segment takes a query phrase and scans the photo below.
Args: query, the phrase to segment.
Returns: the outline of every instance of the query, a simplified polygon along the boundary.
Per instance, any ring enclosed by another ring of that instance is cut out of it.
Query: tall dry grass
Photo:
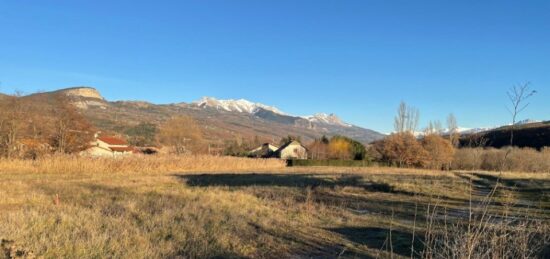
[[[451,220],[452,216],[443,208],[436,205],[429,207],[426,213],[426,228],[424,232],[424,249],[418,253],[423,258],[429,259],[434,258],[547,258],[548,254],[547,248],[550,243],[550,226],[547,217],[533,214],[531,210],[526,208],[518,210],[518,200],[508,199],[504,202],[499,202],[499,210],[493,210],[497,200],[496,194],[499,188],[498,181],[492,191],[480,201],[473,202],[470,197],[469,211],[458,220]],[[470,196],[472,189],[472,183],[470,189]]]
[[[426,204],[443,204],[453,211],[466,211],[468,182],[448,172],[391,168],[293,168],[278,169],[284,164],[270,161],[214,157],[153,157],[132,157],[118,160],[63,157],[55,157],[34,161],[0,161],[0,252],[1,259],[2,252],[32,254],[46,258],[308,258],[368,258],[377,256],[381,258],[408,258],[411,235],[421,239],[428,226],[423,221]],[[378,251],[388,231],[392,233],[389,251]],[[447,233],[457,237],[448,240],[457,244],[465,240],[456,229]],[[446,253],[438,244],[433,244],[434,256]],[[236,171],[260,171],[261,163],[265,163],[261,174],[232,173]],[[433,232],[439,232],[446,225],[433,225]],[[208,170],[212,172],[204,174],[184,173]],[[494,203],[490,210],[499,210],[500,205]],[[536,244],[527,239],[523,244]],[[415,255],[422,255],[420,246]],[[479,202],[480,197],[474,196],[473,201]],[[416,224],[411,226],[412,220],[417,219]]]
[[[286,165],[283,160],[273,159],[255,159],[220,156],[194,155],[185,156],[167,155],[161,155],[149,156],[141,155],[113,158],[96,158],[73,156],[58,155],[54,156],[43,157],[36,160],[14,159],[0,159],[0,173],[6,172],[13,173],[64,174],[103,174],[122,173],[145,174],[156,174],[180,172],[221,172],[226,171],[243,172],[259,170],[268,170],[283,169]]]
[[[533,172],[542,173],[550,173],[550,149],[546,148],[540,151],[529,148],[504,148],[500,149],[488,148],[463,148],[457,150],[455,154],[452,169],[457,170],[476,170],[499,171]]]

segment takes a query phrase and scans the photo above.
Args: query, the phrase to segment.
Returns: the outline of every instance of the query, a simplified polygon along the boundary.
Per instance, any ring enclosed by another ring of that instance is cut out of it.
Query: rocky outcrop
[[[71,88],[60,90],[62,92],[69,96],[74,97],[80,97],[96,99],[104,100],[104,99],[99,92],[95,88],[89,87],[73,87],[75,88]]]
[[[72,104],[81,109],[87,109],[91,106],[96,106],[106,110],[107,106],[107,103],[101,95],[95,88],[89,87],[75,87],[71,88],[64,89],[57,91],[66,95],[72,99]]]

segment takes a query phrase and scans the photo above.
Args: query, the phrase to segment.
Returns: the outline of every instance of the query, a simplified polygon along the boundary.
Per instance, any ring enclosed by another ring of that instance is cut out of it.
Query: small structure
[[[90,143],[90,147],[87,150],[83,151],[83,155],[98,156],[121,156],[130,155],[134,153],[134,148],[129,146],[125,140],[119,138],[113,137],[97,137],[96,135],[96,140]]]
[[[293,140],[282,146],[278,149],[275,151],[274,155],[279,158],[284,159],[307,159],[307,148],[303,146],[300,142]]]
[[[273,157],[275,153],[278,149],[279,148],[275,146],[270,144],[271,143],[264,143],[259,147],[253,150],[249,151],[249,156],[251,157],[262,158],[266,158]]]

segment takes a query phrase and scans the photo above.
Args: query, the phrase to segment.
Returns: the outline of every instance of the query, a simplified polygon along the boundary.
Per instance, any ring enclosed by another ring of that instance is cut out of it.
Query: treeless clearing
[[[226,157],[160,157],[133,157],[115,160],[59,157],[34,161],[0,161],[0,239],[13,241],[14,246],[0,248],[11,253],[15,248],[21,252],[55,258],[64,257],[81,258],[102,257],[135,258],[184,257],[198,258],[211,257],[358,257],[396,257],[425,256],[423,244],[426,233],[439,233],[443,228],[433,229],[432,221],[464,222],[473,204],[474,216],[484,212],[500,216],[502,211],[516,219],[526,215],[547,225],[550,214],[550,176],[536,173],[537,181],[526,179],[524,174],[507,174],[501,184],[492,173],[452,172],[389,168],[284,168],[284,163],[277,160],[255,160]],[[540,228],[526,227],[522,236],[536,248],[536,242],[529,238],[534,233],[540,236]],[[496,184],[500,186],[486,207],[480,206]],[[426,213],[437,208],[438,213]]]

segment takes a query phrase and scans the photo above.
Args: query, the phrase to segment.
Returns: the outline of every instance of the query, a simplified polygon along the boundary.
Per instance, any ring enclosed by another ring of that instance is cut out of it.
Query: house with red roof
[[[82,153],[85,155],[94,156],[122,156],[129,155],[133,154],[135,150],[133,147],[129,146],[127,142],[123,139],[111,136],[98,136],[96,133],[96,137],[94,141],[90,143],[90,147]]]

